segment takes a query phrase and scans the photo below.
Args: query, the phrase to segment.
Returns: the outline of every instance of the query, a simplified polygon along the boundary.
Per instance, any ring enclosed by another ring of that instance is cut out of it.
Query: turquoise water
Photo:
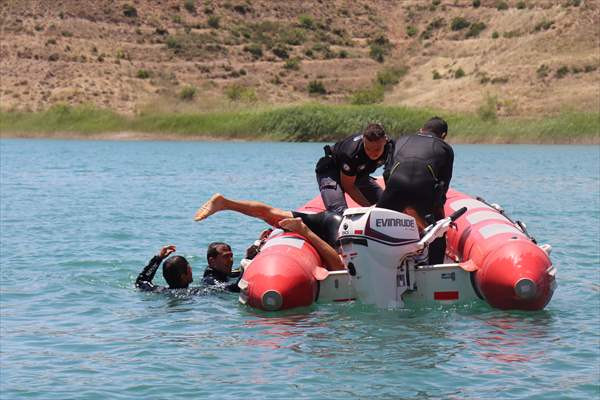
[[[233,197],[258,199],[285,208],[295,208],[317,193],[312,170],[322,144],[209,142],[108,142],[1,140],[0,145],[0,263],[0,397],[4,399],[31,398],[43,399],[232,398],[360,399],[375,398],[404,399],[586,399],[600,396],[600,148],[596,146],[456,146],[454,188],[502,204],[511,216],[523,220],[540,243],[552,243],[559,287],[546,310],[538,312],[499,311],[479,303],[453,307],[386,312],[354,303],[317,305],[309,309],[273,314],[259,313],[238,304],[235,294],[186,297],[141,293],[133,289],[133,281],[145,263],[163,244],[172,243],[191,261],[197,282],[205,264],[205,249],[210,240],[230,241],[237,261],[265,224],[231,213],[221,213],[198,225],[191,220],[196,208],[216,190]]]

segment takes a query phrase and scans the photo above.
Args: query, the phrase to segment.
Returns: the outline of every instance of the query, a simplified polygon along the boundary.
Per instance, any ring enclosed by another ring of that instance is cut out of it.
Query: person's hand
[[[279,226],[284,229],[304,236],[306,235],[308,228],[304,223],[301,218],[286,218],[279,221]]]
[[[245,258],[250,260],[252,259],[258,254],[259,250],[259,246],[258,246],[254,243],[247,248],[245,254]]]
[[[174,245],[167,245],[163,247],[162,247],[158,255],[161,259],[168,257],[168,256],[176,251],[176,246]]]
[[[264,230],[263,230],[260,235],[259,238],[260,241],[264,242],[271,233],[272,233],[273,229],[269,228]]]

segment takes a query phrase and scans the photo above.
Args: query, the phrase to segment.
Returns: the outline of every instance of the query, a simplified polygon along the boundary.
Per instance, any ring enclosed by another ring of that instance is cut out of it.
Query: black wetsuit
[[[221,287],[227,291],[232,292],[240,292],[240,287],[239,289],[238,283],[241,278],[241,271],[233,271],[228,275],[220,272],[208,266],[204,272],[203,276],[202,283],[208,286],[216,286]],[[238,278],[233,282],[230,281],[230,278]]]
[[[356,177],[355,184],[358,189],[371,204],[376,204],[383,192],[381,188],[369,174],[375,171],[379,166],[384,165],[392,147],[392,143],[388,142],[382,155],[376,160],[372,160],[365,154],[362,134],[355,134],[336,143],[333,147],[325,145],[325,156],[318,160],[315,171],[320,192],[326,209],[341,215],[348,206],[341,186],[340,173]]]
[[[144,291],[161,292],[175,290],[180,290],[185,291],[189,294],[207,294],[212,287],[221,288],[226,291],[235,292],[239,292],[239,288],[237,285],[239,279],[233,283],[227,284],[229,277],[240,277],[239,272],[223,279],[222,275],[213,277],[211,273],[206,274],[210,270],[219,273],[209,268],[205,271],[203,279],[203,286],[183,289],[171,289],[167,287],[155,285],[152,281],[163,259],[158,256],[154,256],[144,268],[137,278],[135,284],[136,287]]]
[[[339,226],[342,220],[342,216],[332,211],[326,211],[310,214],[294,211],[292,211],[293,217],[297,218],[301,218],[305,225],[319,237],[331,246],[335,248],[337,239]]]
[[[452,175],[454,157],[453,148],[442,139],[425,133],[400,137],[395,143],[393,154],[385,165],[384,176],[386,188],[376,206],[402,212],[408,206],[415,208],[419,215],[430,223],[434,220],[444,218],[443,206],[446,200],[446,195]],[[445,241],[443,237],[431,244],[429,251],[431,263],[442,263],[445,249]],[[429,214],[433,218],[427,218]]]

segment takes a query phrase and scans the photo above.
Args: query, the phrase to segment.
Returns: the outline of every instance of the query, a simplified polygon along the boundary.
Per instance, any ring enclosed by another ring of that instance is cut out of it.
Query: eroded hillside
[[[223,0],[35,1],[4,0],[1,5],[0,92],[2,109],[43,110],[56,103],[91,104],[125,113],[147,110],[213,110],[251,103],[285,104],[317,99],[324,102],[381,103],[473,112],[487,101],[493,101],[500,115],[539,115],[566,110],[600,110],[600,25],[598,1],[580,0],[541,1],[451,0],[413,1],[314,0],[310,1]]]

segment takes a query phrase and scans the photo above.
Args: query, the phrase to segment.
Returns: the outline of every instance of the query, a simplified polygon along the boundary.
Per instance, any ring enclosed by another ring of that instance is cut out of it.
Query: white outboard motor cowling
[[[338,232],[344,262],[349,271],[354,288],[358,299],[365,304],[373,304],[383,308],[392,308],[403,307],[402,295],[406,290],[411,289],[408,274],[409,264],[406,255],[413,255],[418,252],[419,233],[415,219],[408,215],[391,210],[376,208],[354,208],[346,210]]]

